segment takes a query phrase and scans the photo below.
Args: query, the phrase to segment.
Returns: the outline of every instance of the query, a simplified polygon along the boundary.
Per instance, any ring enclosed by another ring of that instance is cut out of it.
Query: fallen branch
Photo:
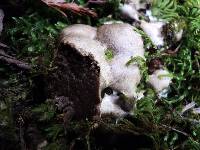
[[[22,61],[17,60],[16,58],[11,56],[7,54],[2,50],[0,48],[0,61],[4,62],[10,65],[12,65],[21,69],[26,70],[31,70],[31,66],[26,63]]]
[[[160,125],[165,128],[176,132],[181,134],[185,136],[189,136],[187,133],[179,130],[170,126],[169,126],[162,124]]]

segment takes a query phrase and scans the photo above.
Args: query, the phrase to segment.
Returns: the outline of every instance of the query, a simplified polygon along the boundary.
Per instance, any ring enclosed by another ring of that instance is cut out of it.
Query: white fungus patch
[[[119,10],[120,8],[121,13],[125,16],[132,19],[139,21],[140,20],[139,18],[141,14],[140,14],[139,10],[142,10],[140,9],[144,10],[148,7],[146,6],[151,3],[151,0],[144,0],[146,1],[142,0],[125,0],[125,4],[121,4]]]
[[[118,20],[109,20],[111,21],[107,21],[102,24],[106,24],[104,25],[108,24],[106,25],[113,24],[123,24],[123,22]]]
[[[44,141],[38,144],[37,146],[37,150],[41,150],[46,146],[47,146],[48,143],[45,139]]]
[[[126,65],[129,60],[133,57],[140,56],[144,58],[144,54],[143,41],[141,35],[134,31],[134,27],[128,24],[119,23],[121,24],[109,24],[101,26],[97,29],[86,25],[75,25],[65,28],[61,34],[62,40],[63,43],[69,45],[77,50],[81,54],[84,56],[92,56],[98,64],[100,68],[100,89],[99,94],[105,87],[110,87],[119,91],[123,93],[126,97],[140,99],[144,96],[142,92],[140,95],[137,92],[136,94],[137,86],[140,83],[141,77],[140,71],[138,66],[134,64]],[[101,114],[107,114],[111,113],[117,116],[123,116],[128,113],[121,109],[120,106],[116,105],[116,101],[120,99],[115,90],[112,95],[105,94],[100,105],[100,110]],[[171,78],[168,71],[160,69],[161,70],[156,70],[153,74],[149,76],[149,82],[157,93],[161,92],[168,87],[171,82]],[[155,45],[163,45],[164,43],[161,33],[164,22],[153,22],[149,23],[141,20],[141,27],[148,35]],[[105,55],[105,51],[110,48],[113,52],[114,56],[111,60],[107,61]]]
[[[159,96],[157,97],[161,99],[162,98],[167,98],[168,97],[169,89],[170,88],[166,88],[164,89],[157,94]]]
[[[156,17],[152,15],[152,11],[150,10],[146,10],[146,14],[145,15],[149,18],[150,22],[156,22],[160,20]]]
[[[176,41],[180,41],[182,39],[183,33],[183,29],[179,30],[181,31],[176,32],[175,37],[176,37]]]
[[[64,35],[65,37],[68,36],[82,36],[86,38],[93,39],[96,37],[96,30],[98,30],[94,27],[88,25],[80,24],[76,24],[69,26],[66,28],[62,30],[61,35],[61,39]]]
[[[144,98],[144,96],[145,90],[143,90],[141,91],[136,93],[136,97],[135,95],[136,100],[142,100],[140,99]]]
[[[127,17],[132,18],[130,19],[134,19],[138,21],[139,19],[139,14],[137,10],[132,6],[128,4],[123,4],[125,5],[121,5],[120,8],[121,13]]]
[[[109,25],[104,25],[98,28],[97,31],[97,40],[98,40],[106,45],[107,45],[108,48],[113,50],[114,54],[115,55],[125,53],[130,53],[135,56],[139,56],[143,57],[144,55],[143,41],[141,35],[134,31],[134,27],[128,24],[111,24]]]
[[[183,33],[183,29],[180,29],[179,25],[176,21],[174,24],[175,30],[175,35],[176,41],[180,41],[182,39]]]
[[[163,46],[164,44],[164,38],[162,34],[163,26],[166,24],[163,22],[149,22],[149,23],[145,21],[143,21],[142,19],[141,24],[140,26],[143,30],[149,37],[153,43],[154,45],[159,46]]]
[[[196,108],[194,108],[193,111],[194,114],[200,114],[200,107]]]
[[[130,5],[137,10],[144,9],[146,9],[146,5],[151,3],[152,0],[125,0],[125,3]]]
[[[196,107],[195,109],[196,104],[197,106],[196,102],[193,101],[189,103],[183,107],[181,112],[180,115],[185,115],[183,114],[187,112],[190,111],[194,114],[200,114],[200,107]]]
[[[119,98],[119,96],[118,96],[116,91],[113,91],[113,94],[109,95],[105,93],[104,98],[103,98],[101,103],[100,106],[100,111],[101,115],[106,114],[112,114],[116,116],[121,117],[125,116],[128,113],[126,112],[119,107],[121,106],[116,105],[116,102]]]
[[[157,93],[161,91],[166,88],[168,88],[168,87],[170,84],[172,79],[169,75],[169,72],[167,70],[159,69],[161,70],[156,70],[153,74],[149,76],[149,81],[148,81],[153,87],[156,91]]]
[[[106,87],[110,86],[119,91],[125,94],[128,98],[133,98],[134,94],[135,94],[136,88],[140,81],[141,77],[139,69],[137,65],[126,66],[126,63],[130,60],[131,56],[136,57],[134,56],[139,56],[144,57],[144,53],[143,42],[141,35],[134,31],[132,26],[128,24],[116,24],[104,25],[98,28],[97,31],[96,40],[90,38],[94,37],[87,36],[88,33],[84,31],[79,32],[82,27],[89,31],[93,33],[95,30],[94,28],[83,25],[76,25],[65,28],[61,34],[62,40],[61,42],[74,48],[81,54],[84,56],[92,56],[98,64],[100,68],[100,91]],[[105,53],[106,49],[111,49],[114,54],[114,58],[108,61],[106,60]]]
[[[111,87],[118,90],[124,94],[129,98],[137,97],[136,96],[137,85],[140,83],[141,77],[139,68],[137,65],[131,64],[128,66],[125,64],[130,60],[131,56],[131,55],[123,53],[115,56],[110,64],[111,68],[112,76],[113,74],[113,79],[110,84],[110,88]]]
[[[194,108],[196,104],[195,102],[192,102],[184,106],[181,112],[181,115],[188,111],[189,110]]]
[[[109,86],[109,84],[112,79],[112,75],[110,69],[110,67],[107,62],[105,58],[105,54],[104,53],[107,48],[106,45],[103,44],[96,40],[94,40],[87,38],[83,36],[69,35],[71,36],[66,36],[62,39],[63,41],[63,43],[70,45],[74,48],[80,53],[84,56],[91,56],[93,57],[95,61],[97,61],[100,68],[100,89],[102,89],[108,86]]]
[[[121,5],[120,8],[122,14],[129,18],[134,19],[138,21],[140,21],[140,26],[142,29],[149,37],[153,43],[154,45],[159,46],[163,46],[164,44],[164,38],[162,34],[162,31],[163,27],[165,24],[162,20],[158,19],[154,16],[152,15],[152,11],[150,10],[146,10],[146,14],[145,15],[149,18],[150,22],[145,22],[147,21],[141,20],[139,18],[140,14],[138,10],[141,9],[146,9],[146,5],[151,3],[151,1],[149,0],[144,1],[136,0],[126,0],[124,5]],[[180,39],[181,33],[182,32],[178,33],[177,34],[177,39]]]
[[[138,66],[132,64],[128,66],[126,64],[131,58],[132,57],[140,56],[144,58],[144,54],[143,41],[141,35],[134,31],[134,27],[128,24],[113,24],[111,25],[104,25],[98,28],[97,31],[97,39],[103,43],[107,45],[108,48],[112,50],[114,54],[114,58],[109,62],[109,64],[111,68],[111,72],[113,77],[110,81],[110,85],[109,86],[121,92],[127,96],[128,98],[132,98],[135,97],[136,90],[141,78],[140,71]]]

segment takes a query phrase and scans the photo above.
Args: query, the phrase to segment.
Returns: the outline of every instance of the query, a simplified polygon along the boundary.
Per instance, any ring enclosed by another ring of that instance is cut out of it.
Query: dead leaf
[[[76,14],[83,15],[87,15],[93,17],[97,17],[97,14],[93,11],[88,8],[85,8],[76,4],[77,3],[68,3],[63,0],[40,0],[46,4],[50,7],[51,7],[55,9],[65,16],[67,16],[65,12],[64,11],[68,10]]]

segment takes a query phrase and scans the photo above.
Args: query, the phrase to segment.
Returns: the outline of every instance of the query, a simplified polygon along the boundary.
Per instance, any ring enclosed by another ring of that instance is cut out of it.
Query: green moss
[[[53,52],[55,48],[56,42],[55,44],[55,39],[58,35],[60,30],[66,26],[66,24],[58,21],[58,22],[53,23],[52,24],[50,19],[46,19],[42,17],[37,13],[33,13],[33,14],[27,16],[21,17],[15,17],[13,18],[14,22],[14,26],[9,29],[7,29],[7,37],[12,40],[10,41],[13,47],[18,50],[16,55],[20,58],[29,57],[30,59],[29,61],[34,65],[38,59],[38,57],[39,57],[43,56],[44,60],[43,58],[44,63],[48,64],[51,58],[52,58]]]
[[[111,49],[107,49],[105,52],[105,56],[106,60],[110,61],[111,60],[114,58],[113,50]]]

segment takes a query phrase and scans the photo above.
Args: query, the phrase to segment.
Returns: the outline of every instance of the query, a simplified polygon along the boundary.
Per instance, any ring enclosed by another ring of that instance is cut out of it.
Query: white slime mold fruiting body
[[[61,33],[61,39],[63,35],[64,36],[79,36],[77,37],[81,36],[86,38],[93,39],[96,37],[96,30],[98,30],[94,27],[88,25],[80,24],[73,24],[75,25],[71,25],[64,29],[63,30]]]
[[[100,108],[101,114],[109,113],[113,113],[117,116],[122,116],[128,113],[119,106],[115,104],[116,100],[122,100],[114,93],[111,95],[107,95],[101,100],[100,95],[101,91],[107,87],[111,87],[111,88],[124,94],[128,98],[133,99],[136,95],[136,90],[141,78],[140,70],[138,66],[134,64],[126,65],[127,62],[133,57],[139,56],[144,58],[144,48],[143,41],[141,35],[134,31],[134,27],[128,24],[113,24],[105,25],[98,27],[96,33],[96,28],[91,27],[86,25],[77,24],[65,28],[61,34],[60,42],[76,51],[83,57],[89,57],[94,60],[97,64],[99,68],[99,79],[98,77],[99,83],[99,98],[102,102],[101,101]],[[106,59],[105,53],[107,49],[111,49],[114,57],[110,60]]]
[[[121,92],[127,96],[127,97],[132,98],[134,97],[136,92],[136,88],[140,81],[141,77],[139,69],[140,68],[136,65],[131,64],[133,65],[126,66],[126,63],[133,57],[139,56],[144,58],[144,53],[143,42],[141,37],[142,36],[135,32],[132,26],[127,24],[114,24],[110,25],[104,25],[98,28],[97,31],[97,40],[105,44],[108,48],[112,50],[114,55],[114,58],[108,62],[111,68],[112,80],[110,80],[110,84],[109,86]]]
[[[153,87],[156,91],[157,93],[161,91],[166,88],[168,88],[168,87],[170,84],[172,79],[169,75],[169,72],[166,70],[165,70],[159,69],[161,70],[156,70],[153,74],[149,76],[149,82]]]
[[[110,87],[115,88],[117,87],[118,90],[127,96],[127,97],[132,98],[136,96],[136,92],[137,86],[139,83],[141,79],[140,71],[138,66],[137,65],[131,64],[128,66],[125,64],[130,60],[131,56],[132,55],[130,55],[123,53],[115,56],[110,64],[111,66],[111,70],[113,77],[113,79],[111,83]]]
[[[176,32],[175,37],[176,37],[176,41],[180,41],[182,39],[183,33],[183,29],[179,30],[181,31]]]
[[[116,102],[119,98],[119,96],[118,96],[116,91],[114,91],[113,94],[110,95],[106,94],[104,96],[100,105],[100,111],[101,115],[106,114],[112,114],[119,117],[122,117],[128,113],[126,112],[120,108],[121,107],[115,104]]]
[[[85,36],[69,35],[71,36],[66,36],[61,39],[65,42],[62,42],[72,46],[80,53],[84,56],[87,56],[92,55],[97,62],[100,67],[100,73],[101,71],[100,78],[100,88],[104,88],[108,86],[109,86],[110,81],[112,81],[112,77],[109,64],[107,62],[105,59],[104,52],[107,48],[104,44],[100,43],[99,41],[84,37]]]
[[[139,20],[139,16],[138,12],[135,8],[130,5],[126,4],[122,5],[120,8],[120,12],[121,10],[122,14],[130,18],[138,21]]]
[[[160,20],[156,17],[152,15],[152,11],[150,10],[146,10],[146,14],[145,15],[149,18],[150,22],[156,22]]]
[[[165,23],[163,22],[152,22],[148,23],[148,22],[142,20],[141,23],[140,27],[143,29],[143,30],[149,37],[153,43],[154,45],[159,46],[163,46],[164,44],[164,38],[162,34],[163,25],[164,27]]]
[[[189,110],[194,108],[196,104],[195,102],[192,102],[188,104],[184,106],[184,107],[181,112],[181,116],[182,115]]]
[[[97,40],[98,40],[106,45],[107,45],[108,48],[113,50],[114,55],[126,53],[131,53],[131,55],[144,57],[144,53],[143,42],[141,35],[134,31],[134,27],[128,24],[111,24],[109,25],[104,25],[98,28],[97,31]]]
[[[133,7],[137,10],[144,9],[146,9],[148,3],[149,4],[150,4],[152,0],[144,0],[146,1],[142,0],[125,0],[125,3],[132,6]]]

